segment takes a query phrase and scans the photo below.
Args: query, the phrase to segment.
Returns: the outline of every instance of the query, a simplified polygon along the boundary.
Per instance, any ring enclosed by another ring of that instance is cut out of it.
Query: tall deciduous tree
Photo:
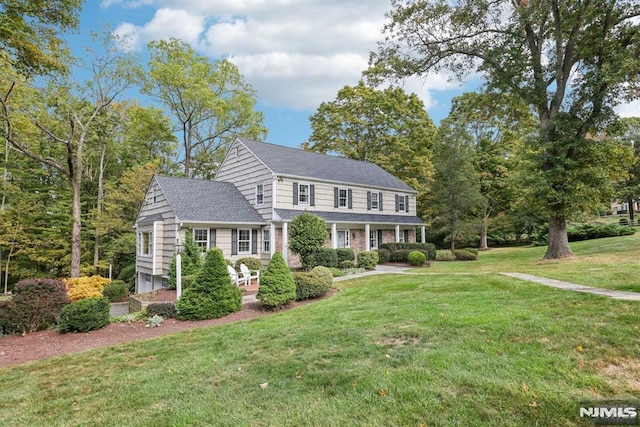
[[[640,118],[636,117],[629,117],[621,120],[621,129],[617,132],[620,134],[619,138],[628,143],[633,153],[633,155],[627,167],[628,177],[624,180],[618,183],[616,190],[616,194],[619,199],[628,203],[629,207],[629,218],[632,224],[635,219],[635,211],[634,202],[640,201]]]
[[[456,126],[466,130],[473,140],[474,148],[473,162],[478,175],[480,192],[482,196],[482,202],[479,209],[482,219],[482,226],[480,238],[480,250],[488,249],[487,235],[489,218],[508,209],[515,191],[513,178],[518,162],[517,153],[521,150],[517,149],[534,131],[533,117],[528,109],[520,100],[504,94],[484,92],[485,93],[467,93],[453,99],[449,120],[454,121]]]
[[[616,165],[600,163],[593,146],[598,142],[596,136],[616,118],[612,108],[620,102],[638,97],[640,93],[640,23],[640,4],[635,0],[603,1],[571,1],[551,0],[529,1],[505,0],[464,0],[453,2],[442,0],[393,0],[388,23],[384,29],[387,36],[376,53],[371,54],[371,76],[399,78],[447,69],[461,78],[471,72],[480,72],[486,79],[488,86],[513,95],[531,107],[537,114],[537,135],[533,148],[538,154],[536,168],[543,170],[534,192],[536,197],[542,199],[549,218],[549,246],[544,258],[555,259],[572,256],[566,231],[566,218],[586,200],[600,201],[589,198],[591,191],[582,191],[587,188],[596,188],[614,179]],[[597,172],[592,168],[588,174],[578,168],[595,163],[601,167]]]
[[[175,39],[149,42],[150,59],[148,76],[143,71],[142,91],[161,103],[173,118],[182,137],[182,149],[184,156],[184,172],[185,176],[213,177],[228,146],[235,136],[239,134],[258,140],[266,138],[267,131],[263,124],[263,115],[255,109],[256,99],[254,90],[243,79],[237,67],[227,60],[221,60],[211,63],[208,58],[197,54],[187,43]]]
[[[302,145],[306,149],[323,153],[336,152],[348,158],[375,163],[420,191],[420,199],[424,194],[427,184],[433,172],[431,160],[433,143],[437,130],[427,113],[421,100],[414,94],[406,94],[402,88],[392,87],[382,90],[367,86],[361,81],[355,87],[347,86],[339,90],[335,101],[322,103],[314,115],[310,117],[312,132],[309,142]]]
[[[61,58],[61,51],[64,44],[59,34],[78,28],[78,16],[83,0],[0,0],[0,61],[6,61],[14,68],[27,75],[40,74],[55,70],[63,70],[67,67]]]
[[[435,170],[431,192],[430,210],[444,222],[450,234],[450,247],[453,254],[455,248],[455,243],[461,221],[471,216],[481,202],[481,196],[478,176],[473,163],[474,152],[473,145],[473,138],[460,123],[455,120],[448,118],[442,121],[438,133],[437,141],[434,148],[434,162]]]
[[[2,118],[5,124],[5,136],[13,148],[28,157],[54,170],[66,177],[72,193],[71,278],[80,276],[82,219],[81,202],[82,179],[85,172],[84,163],[86,146],[95,130],[94,125],[98,117],[129,85],[132,79],[128,72],[133,69],[129,58],[106,39],[105,52],[94,56],[87,65],[92,78],[85,84],[78,84],[64,77],[51,79],[43,86],[37,87],[19,78],[7,82],[0,104],[2,108]]]

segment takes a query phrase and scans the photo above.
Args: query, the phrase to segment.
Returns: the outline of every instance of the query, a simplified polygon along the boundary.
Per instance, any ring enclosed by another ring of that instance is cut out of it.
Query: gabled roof
[[[329,223],[345,223],[370,224],[374,225],[378,224],[401,225],[424,225],[424,222],[418,216],[392,215],[387,215],[364,213],[334,212],[311,211],[307,211],[322,218]],[[283,209],[274,209],[282,221],[289,221],[306,211],[299,210]]]
[[[168,201],[179,221],[184,222],[238,223],[265,224],[264,220],[233,184],[225,182],[186,178],[179,178],[156,175],[154,178]]]
[[[245,138],[236,138],[244,145],[273,172],[279,175],[305,178],[382,188],[415,193],[414,189],[380,167],[370,162],[360,161],[267,143],[260,142]]]

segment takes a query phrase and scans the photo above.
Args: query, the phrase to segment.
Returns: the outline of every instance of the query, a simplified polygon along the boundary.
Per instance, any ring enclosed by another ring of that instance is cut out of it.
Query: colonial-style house
[[[355,252],[375,249],[383,242],[416,242],[416,227],[422,227],[421,237],[425,235],[423,221],[416,216],[416,191],[375,164],[322,154],[237,137],[230,148],[213,181],[154,175],[146,194],[146,200],[136,219],[137,245],[136,267],[137,273],[136,292],[145,292],[165,286],[171,258],[185,237],[186,230],[191,229],[194,241],[205,251],[215,246],[222,250],[225,257],[233,261],[243,257],[256,257],[266,264],[274,252],[279,251],[290,265],[298,265],[299,259],[288,250],[288,224],[300,213],[308,211],[325,219],[328,226],[328,237],[325,245],[332,248],[351,247]]]

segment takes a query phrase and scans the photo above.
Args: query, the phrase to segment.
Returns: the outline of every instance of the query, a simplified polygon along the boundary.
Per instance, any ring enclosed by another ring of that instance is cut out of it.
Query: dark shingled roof
[[[272,171],[280,175],[304,177],[346,183],[358,184],[365,186],[400,190],[407,192],[416,192],[415,190],[380,167],[372,163],[323,154],[251,140],[246,138],[237,138],[250,150]]]
[[[237,223],[265,224],[264,220],[234,185],[230,183],[197,179],[169,177],[156,175],[155,178],[178,219],[183,222],[195,221],[200,222]]]
[[[329,223],[358,223],[404,225],[424,225],[424,222],[417,216],[391,215],[365,214],[358,213],[338,212],[308,211],[313,214],[319,216]],[[282,220],[289,221],[296,217],[304,212],[300,210],[280,209],[275,209],[276,212]]]

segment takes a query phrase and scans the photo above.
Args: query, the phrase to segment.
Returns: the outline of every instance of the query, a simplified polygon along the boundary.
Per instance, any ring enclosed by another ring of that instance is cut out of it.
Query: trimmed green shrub
[[[261,275],[260,286],[256,298],[267,308],[272,309],[276,309],[292,302],[296,299],[296,287],[293,276],[280,253],[276,252],[271,259],[266,269]]]
[[[51,279],[26,279],[18,282],[14,288],[11,300],[5,303],[0,313],[0,322],[5,333],[19,332],[24,333],[45,329],[58,323],[63,308],[70,303],[66,288],[62,281]]]
[[[358,266],[367,270],[375,270],[378,263],[378,253],[374,251],[361,251],[363,252],[358,252],[357,256]]]
[[[427,259],[435,260],[436,252],[436,246],[432,243],[410,243],[398,242],[396,243],[384,243],[379,245],[379,249],[386,249],[391,251],[392,253],[398,250],[426,250]]]
[[[454,253],[455,259],[459,261],[466,261],[477,260],[477,255],[469,251],[462,249],[458,249],[454,251]]]
[[[177,312],[175,303],[167,302],[161,303],[155,303],[149,304],[146,308],[147,316],[150,317],[157,315],[162,317],[166,319],[169,318],[176,318]]]
[[[198,273],[195,281],[186,288],[176,303],[177,318],[181,320],[201,320],[221,317],[240,310],[242,306],[242,295],[239,289],[231,281],[222,252],[219,248],[213,248],[207,252],[204,264]]]
[[[478,248],[470,247],[464,247],[466,248],[461,248],[461,249],[472,253],[478,256],[479,250]]]
[[[234,267],[238,272],[240,269],[240,265],[244,263],[250,270],[262,270],[262,263],[260,259],[256,258],[248,257],[244,257],[246,258],[241,258],[236,261]]]
[[[119,280],[115,280],[104,286],[102,293],[104,297],[108,298],[110,302],[117,302],[123,300],[127,296],[128,292],[128,288],[124,281]]]
[[[301,272],[293,274],[296,288],[296,300],[305,300],[318,297],[324,295],[330,288],[333,282],[333,276],[331,272],[327,267],[317,266],[309,272]]]
[[[346,248],[339,248],[335,249],[335,250],[337,257],[337,262],[339,266],[343,261],[354,261],[355,259],[355,255],[352,249],[348,248],[344,247]]]
[[[318,249],[307,257],[308,260],[306,268],[312,268],[316,266],[322,266],[330,268],[334,267],[338,267],[338,260],[336,250],[329,248],[323,247]]]
[[[439,250],[436,252],[436,256],[435,260],[438,261],[452,261],[454,260],[454,256],[450,250]]]
[[[590,224],[579,224],[567,227],[568,240],[571,242],[576,241],[587,240],[606,237],[612,237],[626,235],[631,235],[635,233],[635,229],[629,226],[613,224]]]
[[[409,263],[408,257],[411,252],[417,251],[423,253],[428,260],[428,255],[426,250],[422,249],[413,250],[411,249],[401,249],[390,253],[390,261],[396,263]]]
[[[109,322],[110,304],[108,298],[87,298],[72,303],[65,306],[61,313],[59,327],[60,333],[73,332],[87,332],[105,327]]]
[[[408,254],[407,259],[410,265],[415,266],[421,266],[425,263],[427,258],[425,254],[419,251],[413,251]]]
[[[391,251],[387,249],[381,248],[380,248],[375,251],[378,253],[379,260],[379,264],[385,264],[389,262],[390,261]]]
[[[344,269],[355,268],[356,266],[354,262],[349,260],[344,260],[346,261],[342,261],[339,265],[340,268]]]
[[[128,290],[131,293],[135,292],[135,277],[136,267],[135,262],[134,264],[130,264],[121,269],[117,279],[123,281],[127,284]]]

